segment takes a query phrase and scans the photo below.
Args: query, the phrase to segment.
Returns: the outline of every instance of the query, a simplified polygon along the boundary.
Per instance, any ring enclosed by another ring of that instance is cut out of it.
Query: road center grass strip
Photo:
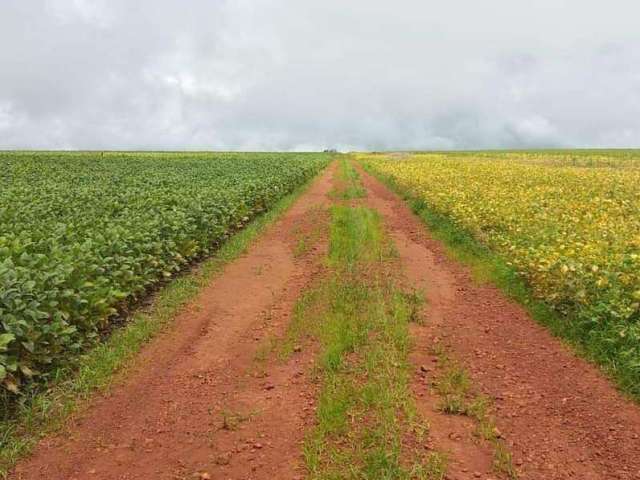
[[[366,197],[366,191],[361,182],[358,173],[353,166],[351,160],[344,156],[343,155],[339,162],[336,181],[337,185],[332,194],[334,198],[342,200],[351,200]]]
[[[308,435],[303,448],[310,478],[318,480],[357,479],[443,479],[447,462],[441,454],[424,450],[424,439],[428,434],[428,424],[418,416],[410,392],[408,354],[411,345],[407,328],[418,307],[412,296],[404,293],[388,270],[396,257],[391,242],[383,232],[379,215],[373,210],[362,207],[334,206],[331,211],[332,217],[328,260],[329,272],[326,278],[302,296],[295,310],[291,330],[295,336],[309,333],[318,339],[321,347],[318,371],[321,387],[317,413],[317,425]]]
[[[33,392],[29,395],[22,396],[20,402],[14,403],[11,416],[6,415],[0,423],[0,477],[4,477],[19,458],[28,453],[41,437],[61,428],[70,415],[82,408],[94,394],[107,388],[119,378],[118,373],[124,374],[129,364],[145,343],[168,326],[183,307],[221,271],[223,267],[246,251],[249,246],[265,229],[285,212],[306,189],[312,180],[310,180],[279,200],[269,211],[258,216],[243,229],[226,241],[214,255],[200,264],[198,268],[178,277],[159,290],[150,307],[136,311],[125,327],[115,330],[108,339],[82,357],[76,369],[66,368],[57,370],[46,391]]]

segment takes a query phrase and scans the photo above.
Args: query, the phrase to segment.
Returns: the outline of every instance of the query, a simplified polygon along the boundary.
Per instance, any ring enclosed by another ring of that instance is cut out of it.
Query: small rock
[[[293,351],[297,353],[301,352],[302,351],[302,347],[300,345],[296,345],[293,347]]]

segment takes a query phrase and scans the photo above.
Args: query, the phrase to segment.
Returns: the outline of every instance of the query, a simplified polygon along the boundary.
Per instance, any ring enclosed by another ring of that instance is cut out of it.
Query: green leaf
[[[15,335],[14,335],[10,333],[6,333],[4,334],[0,334],[0,351],[6,351],[7,349],[8,344],[15,340]]]

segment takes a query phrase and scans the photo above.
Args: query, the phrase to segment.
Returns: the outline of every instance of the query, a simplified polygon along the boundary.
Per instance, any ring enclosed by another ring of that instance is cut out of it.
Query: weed
[[[237,429],[240,424],[248,421],[256,414],[252,413],[245,414],[225,409],[221,411],[222,423],[220,428],[224,430],[233,431]]]
[[[423,292],[420,292],[415,289],[409,292],[403,292],[405,298],[406,304],[410,307],[409,318],[412,323],[416,323],[421,325],[425,323],[421,314],[421,310],[425,302],[425,296]]]
[[[461,415],[466,415],[467,411],[466,400],[459,395],[450,394],[441,399],[438,404],[438,408],[443,412],[448,414]]]
[[[495,443],[495,447],[493,463],[493,468],[498,472],[504,473],[510,479],[515,480],[518,478],[518,474],[513,464],[512,456],[503,442],[499,441]]]
[[[411,472],[410,479],[423,480],[443,480],[446,478],[447,462],[446,456],[438,452],[430,452],[427,456],[423,463],[414,466]]]

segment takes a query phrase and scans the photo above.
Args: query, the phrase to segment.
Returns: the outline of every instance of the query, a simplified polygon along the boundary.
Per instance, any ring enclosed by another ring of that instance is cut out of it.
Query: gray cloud
[[[399,1],[391,3],[374,0],[187,0],[2,0],[0,16],[0,148],[309,149],[337,146],[346,149],[429,149],[559,146],[640,146],[640,32],[636,24],[640,8],[633,0],[540,0],[533,2],[501,0]]]

